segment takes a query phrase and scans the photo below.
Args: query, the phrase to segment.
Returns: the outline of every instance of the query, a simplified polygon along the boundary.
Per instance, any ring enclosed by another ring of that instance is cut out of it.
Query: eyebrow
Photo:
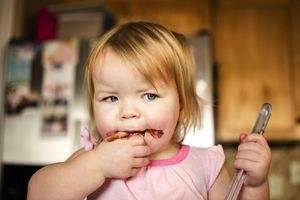
[[[104,86],[100,87],[102,88],[97,87],[99,88],[94,87],[94,96],[97,96],[101,94],[110,95],[114,95],[118,93],[114,90],[112,89],[111,89],[107,86],[102,87]]]

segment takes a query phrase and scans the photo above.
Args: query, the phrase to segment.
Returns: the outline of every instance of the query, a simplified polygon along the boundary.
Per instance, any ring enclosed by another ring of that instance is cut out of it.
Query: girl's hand
[[[241,144],[239,145],[237,154],[234,163],[234,167],[237,169],[243,169],[246,175],[244,183],[247,186],[252,187],[256,187],[260,186],[267,181],[267,177],[271,161],[271,151],[266,140],[262,135],[256,134],[241,134],[240,137]]]
[[[136,175],[141,168],[145,166],[149,163],[149,159],[147,157],[150,153],[150,148],[146,145],[142,136],[136,136],[132,137],[120,139],[116,139],[111,141],[103,141],[96,147],[95,151],[96,153],[98,166],[101,171],[103,176],[107,178],[127,178]]]

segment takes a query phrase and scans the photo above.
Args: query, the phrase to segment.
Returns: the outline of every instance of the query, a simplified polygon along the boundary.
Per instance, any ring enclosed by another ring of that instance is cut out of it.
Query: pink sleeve
[[[82,147],[87,151],[94,149],[96,145],[96,144],[95,140],[94,142],[91,136],[89,131],[86,129],[84,129],[80,134],[80,147]]]
[[[210,189],[212,185],[213,185],[221,170],[223,166],[225,159],[225,155],[223,149],[221,145],[217,145],[209,148],[208,149],[208,164],[207,166],[210,173],[206,174],[208,175],[208,189]]]

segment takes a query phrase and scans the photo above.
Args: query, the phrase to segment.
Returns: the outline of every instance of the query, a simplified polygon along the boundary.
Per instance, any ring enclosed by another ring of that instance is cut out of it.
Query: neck
[[[154,153],[150,156],[150,160],[164,160],[169,159],[173,157],[177,154],[181,147],[181,145],[180,144],[172,143],[171,143],[166,146],[166,147],[161,150],[158,150],[160,151]]]

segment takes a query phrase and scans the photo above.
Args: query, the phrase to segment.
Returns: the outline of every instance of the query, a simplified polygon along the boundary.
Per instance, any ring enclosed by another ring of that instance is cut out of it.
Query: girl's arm
[[[84,152],[84,150],[79,150],[79,152],[76,152],[76,158],[69,160],[65,162],[53,164],[45,167],[37,171],[31,178],[29,182],[28,189],[28,193],[27,200],[50,199],[71,199],[78,199],[82,200],[98,186],[102,185],[105,179],[104,175],[102,174],[100,170],[92,169],[96,166],[95,163],[95,151]]]
[[[208,198],[210,200],[217,200],[224,199],[225,196],[229,185],[230,183],[230,177],[225,167],[223,166],[216,180],[213,185],[209,191]]]
[[[74,153],[67,161],[50,165],[38,170],[31,178],[29,182],[27,200],[38,200],[49,199],[53,200],[57,199],[74,200],[78,199],[82,200],[102,185],[106,178],[125,178],[136,175],[139,169],[148,163],[148,158],[145,157],[149,155],[150,151],[149,147],[145,145],[142,137],[133,137],[129,139],[121,139],[110,142],[102,142],[93,150],[86,152],[82,149]]]

